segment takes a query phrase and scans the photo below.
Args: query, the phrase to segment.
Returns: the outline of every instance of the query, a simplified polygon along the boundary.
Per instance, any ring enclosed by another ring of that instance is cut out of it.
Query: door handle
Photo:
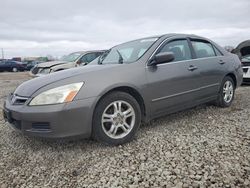
[[[198,69],[198,67],[191,65],[190,65],[188,69],[189,71],[193,71],[197,69]]]
[[[220,60],[219,63],[220,64],[222,65],[226,63],[222,60]]]

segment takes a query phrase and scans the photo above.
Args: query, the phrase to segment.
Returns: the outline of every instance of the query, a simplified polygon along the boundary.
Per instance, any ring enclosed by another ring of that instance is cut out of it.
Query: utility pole
[[[4,51],[2,47],[2,59],[4,59]]]

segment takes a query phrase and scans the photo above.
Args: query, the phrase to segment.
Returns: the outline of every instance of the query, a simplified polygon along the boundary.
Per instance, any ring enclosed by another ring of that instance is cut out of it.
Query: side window
[[[163,46],[158,53],[163,52],[171,52],[174,54],[175,60],[174,58],[173,62],[177,61],[188,60],[192,58],[191,55],[190,49],[188,44],[187,40],[183,39],[184,40],[178,40],[172,41],[168,43]]]
[[[197,58],[203,58],[216,56],[215,52],[212,45],[208,42],[204,41],[191,41],[193,47]]]

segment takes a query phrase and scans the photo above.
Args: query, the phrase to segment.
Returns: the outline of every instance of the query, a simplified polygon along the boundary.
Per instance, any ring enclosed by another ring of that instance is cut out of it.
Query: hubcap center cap
[[[124,118],[119,112],[113,119],[113,120],[116,125],[121,124],[123,124],[124,120]]]

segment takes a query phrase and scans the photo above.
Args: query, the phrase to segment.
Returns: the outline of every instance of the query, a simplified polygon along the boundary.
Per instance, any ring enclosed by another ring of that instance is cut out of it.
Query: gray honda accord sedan
[[[13,93],[9,95],[4,105],[4,118],[16,129],[28,135],[51,138],[58,138],[76,136],[81,136],[87,138],[93,138],[101,142],[113,145],[123,144],[131,140],[136,133],[141,123],[163,115],[189,108],[203,103],[212,102],[221,107],[229,107],[233,101],[236,87],[241,85],[243,74],[240,61],[237,56],[227,52],[215,43],[208,39],[192,35],[176,34],[166,34],[168,35],[157,36],[140,39],[118,45],[107,51],[89,66],[64,71],[27,81],[20,85]]]

